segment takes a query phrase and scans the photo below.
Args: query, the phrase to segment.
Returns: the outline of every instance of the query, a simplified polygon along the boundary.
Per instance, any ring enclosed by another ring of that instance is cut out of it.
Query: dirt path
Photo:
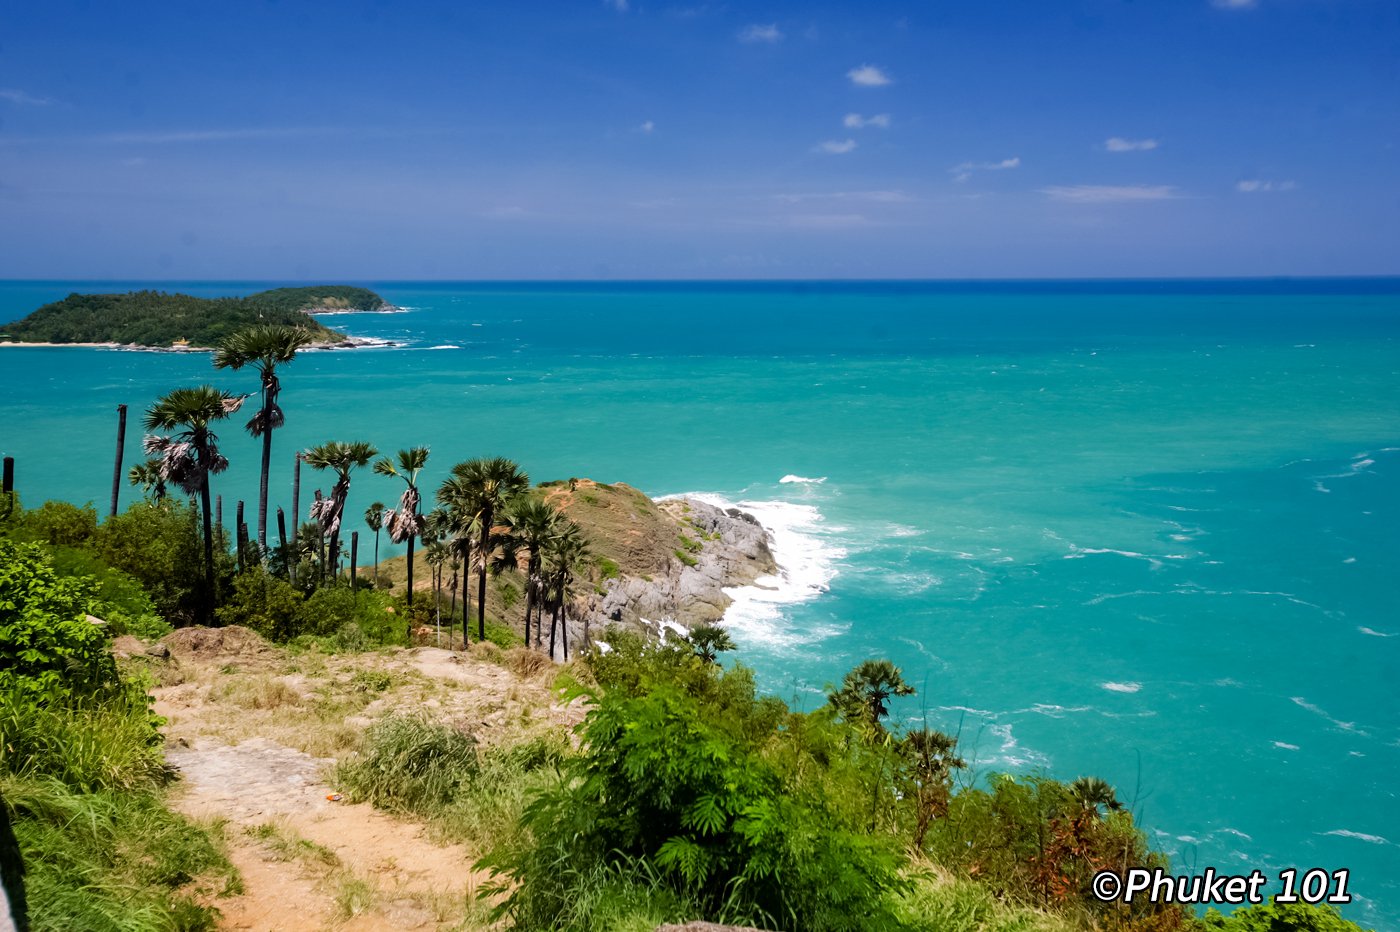
[[[227,819],[232,858],[244,878],[244,893],[218,902],[227,929],[264,931],[337,929],[376,932],[380,930],[460,928],[468,896],[484,878],[471,872],[469,853],[460,846],[440,846],[428,840],[421,825],[401,821],[367,806],[329,800],[334,791],[321,778],[330,761],[316,758],[258,737],[234,746],[213,744],[171,748],[166,759],[182,773],[184,786],[174,804],[191,817]]]

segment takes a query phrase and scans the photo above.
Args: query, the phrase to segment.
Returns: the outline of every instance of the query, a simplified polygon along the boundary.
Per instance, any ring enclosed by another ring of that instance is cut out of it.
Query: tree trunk
[[[215,599],[215,591],[213,556],[213,535],[210,492],[207,471],[201,483],[200,495],[203,523],[205,570],[205,590],[202,600],[200,623],[208,625],[212,622]]]
[[[285,515],[282,508],[278,506],[277,515],[280,543],[280,547],[284,564],[288,570],[288,575],[294,583],[294,573],[289,561]]]
[[[275,402],[274,393],[269,390],[264,379],[262,416],[263,420],[263,443],[261,460],[260,487],[258,505],[258,543],[260,555],[266,552],[266,538],[268,503],[268,496],[272,443],[271,410]]]
[[[554,658],[556,646],[556,636],[559,620],[559,607],[556,603],[552,612],[550,646],[550,656],[552,660]]]
[[[376,526],[375,533],[375,540],[374,559],[375,563],[373,577],[377,586],[378,574],[378,565],[379,561],[378,556],[379,544],[380,528]]]
[[[527,574],[525,582],[526,594],[526,599],[524,617],[524,638],[526,647],[531,647],[531,629],[530,622],[535,599],[534,571],[532,567],[527,569]]]
[[[406,639],[411,645],[412,627],[413,583],[413,560],[415,539],[411,535],[408,540],[407,559],[407,583],[406,606]]]
[[[352,593],[356,592],[358,552],[358,532],[353,530],[351,538],[351,558],[350,577]]]
[[[119,404],[117,408],[118,412],[118,424],[115,462],[111,493],[110,511],[109,515],[114,516],[118,513],[119,495],[121,485],[127,413],[127,404]]]
[[[479,569],[478,602],[478,620],[479,626],[478,637],[481,642],[485,640],[484,620],[488,564],[490,528],[494,518],[494,514],[488,510],[483,513],[479,549],[480,564]]]

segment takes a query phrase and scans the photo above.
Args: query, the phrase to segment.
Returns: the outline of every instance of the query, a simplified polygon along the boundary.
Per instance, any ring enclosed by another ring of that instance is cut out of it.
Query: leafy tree
[[[258,509],[258,545],[260,552],[266,552],[267,506],[271,456],[272,431],[284,425],[284,414],[278,403],[281,385],[277,375],[277,366],[292,361],[298,351],[316,338],[308,329],[276,324],[261,324],[236,331],[225,338],[215,351],[213,361],[216,368],[239,369],[246,365],[253,365],[259,372],[262,392],[262,405],[245,427],[254,438],[263,438]]]
[[[363,442],[350,443],[331,441],[314,447],[302,454],[302,461],[316,470],[331,469],[337,477],[329,497],[321,499],[313,504],[311,517],[320,524],[323,536],[329,536],[329,565],[331,574],[338,568],[339,538],[343,513],[351,482],[351,471],[357,467],[365,467],[378,452],[371,444]]]
[[[696,655],[707,663],[716,663],[718,654],[736,649],[736,645],[726,630],[716,625],[704,624],[691,629],[689,640]]]
[[[913,695],[915,690],[904,681],[900,669],[888,660],[866,660],[846,675],[840,688],[829,695],[830,703],[849,721],[860,724],[874,733],[884,733],[883,719],[888,715],[888,702],[892,697]]]
[[[437,494],[439,502],[457,513],[459,525],[473,523],[477,525],[479,536],[476,549],[478,577],[478,638],[485,640],[485,599],[490,556],[495,550],[495,521],[505,510],[507,503],[529,489],[529,478],[513,460],[499,458],[478,458],[459,463],[452,467],[451,476],[440,487]]]
[[[1326,905],[1290,904],[1278,903],[1274,897],[1266,904],[1258,904],[1237,909],[1227,917],[1214,909],[1208,910],[1202,922],[1204,928],[1213,932],[1363,932],[1363,928],[1355,923],[1344,919],[1334,907]]]
[[[201,536],[198,515],[183,502],[167,501],[159,504],[143,501],[133,503],[123,513],[110,517],[100,525],[90,545],[93,552],[108,565],[135,578],[150,596],[158,613],[175,625],[192,622],[198,613],[202,584]],[[231,571],[231,560],[220,551],[215,554],[218,575],[222,581]]]
[[[407,543],[407,576],[406,599],[409,608],[413,602],[413,567],[414,543],[424,528],[424,519],[418,510],[421,498],[417,483],[420,472],[426,465],[430,450],[424,446],[397,451],[397,463],[386,456],[375,462],[372,470],[377,474],[387,476],[397,476],[405,481],[407,487],[401,496],[398,508],[384,511],[383,523],[395,543]]]
[[[552,611],[550,646],[550,656],[554,656],[556,631],[562,636],[563,658],[568,658],[567,610],[574,597],[573,585],[579,571],[591,556],[590,544],[581,527],[573,521],[565,518],[560,521],[554,534],[543,543],[544,601]],[[585,644],[588,635],[585,621]]]
[[[182,430],[172,436],[148,435],[144,442],[145,452],[158,458],[158,471],[164,481],[178,486],[188,494],[199,495],[203,521],[205,585],[200,616],[205,622],[211,620],[216,597],[210,488],[209,475],[224,472],[229,462],[219,451],[211,426],[238,410],[247,396],[235,396],[206,385],[197,387],[176,389],[161,398],[145,413],[146,430]]]

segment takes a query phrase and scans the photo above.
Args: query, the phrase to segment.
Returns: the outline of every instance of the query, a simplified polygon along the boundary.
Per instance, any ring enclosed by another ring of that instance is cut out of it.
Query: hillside
[[[119,294],[74,294],[42,307],[21,320],[0,326],[0,341],[28,343],[108,343],[146,347],[167,347],[184,340],[192,347],[212,347],[234,330],[259,322],[304,327],[316,335],[319,342],[342,342],[346,335],[325,327],[307,314],[311,311],[342,310],[380,311],[389,305],[378,295],[366,289],[343,286],[316,286],[276,289],[247,296],[207,299],[179,293],[144,291]]]

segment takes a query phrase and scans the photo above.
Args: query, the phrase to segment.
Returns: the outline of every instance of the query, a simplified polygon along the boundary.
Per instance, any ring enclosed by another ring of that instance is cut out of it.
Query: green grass
[[[677,548],[673,552],[677,559],[685,565],[691,567],[698,565],[698,560],[690,554]]]
[[[197,898],[237,893],[241,887],[236,873],[224,855],[220,835],[190,822],[170,811],[155,792],[141,791],[83,793],[51,777],[24,779],[0,778],[0,796],[11,810],[27,871],[28,898],[34,932],[157,930],[202,930],[215,928],[215,911],[198,903]]]

